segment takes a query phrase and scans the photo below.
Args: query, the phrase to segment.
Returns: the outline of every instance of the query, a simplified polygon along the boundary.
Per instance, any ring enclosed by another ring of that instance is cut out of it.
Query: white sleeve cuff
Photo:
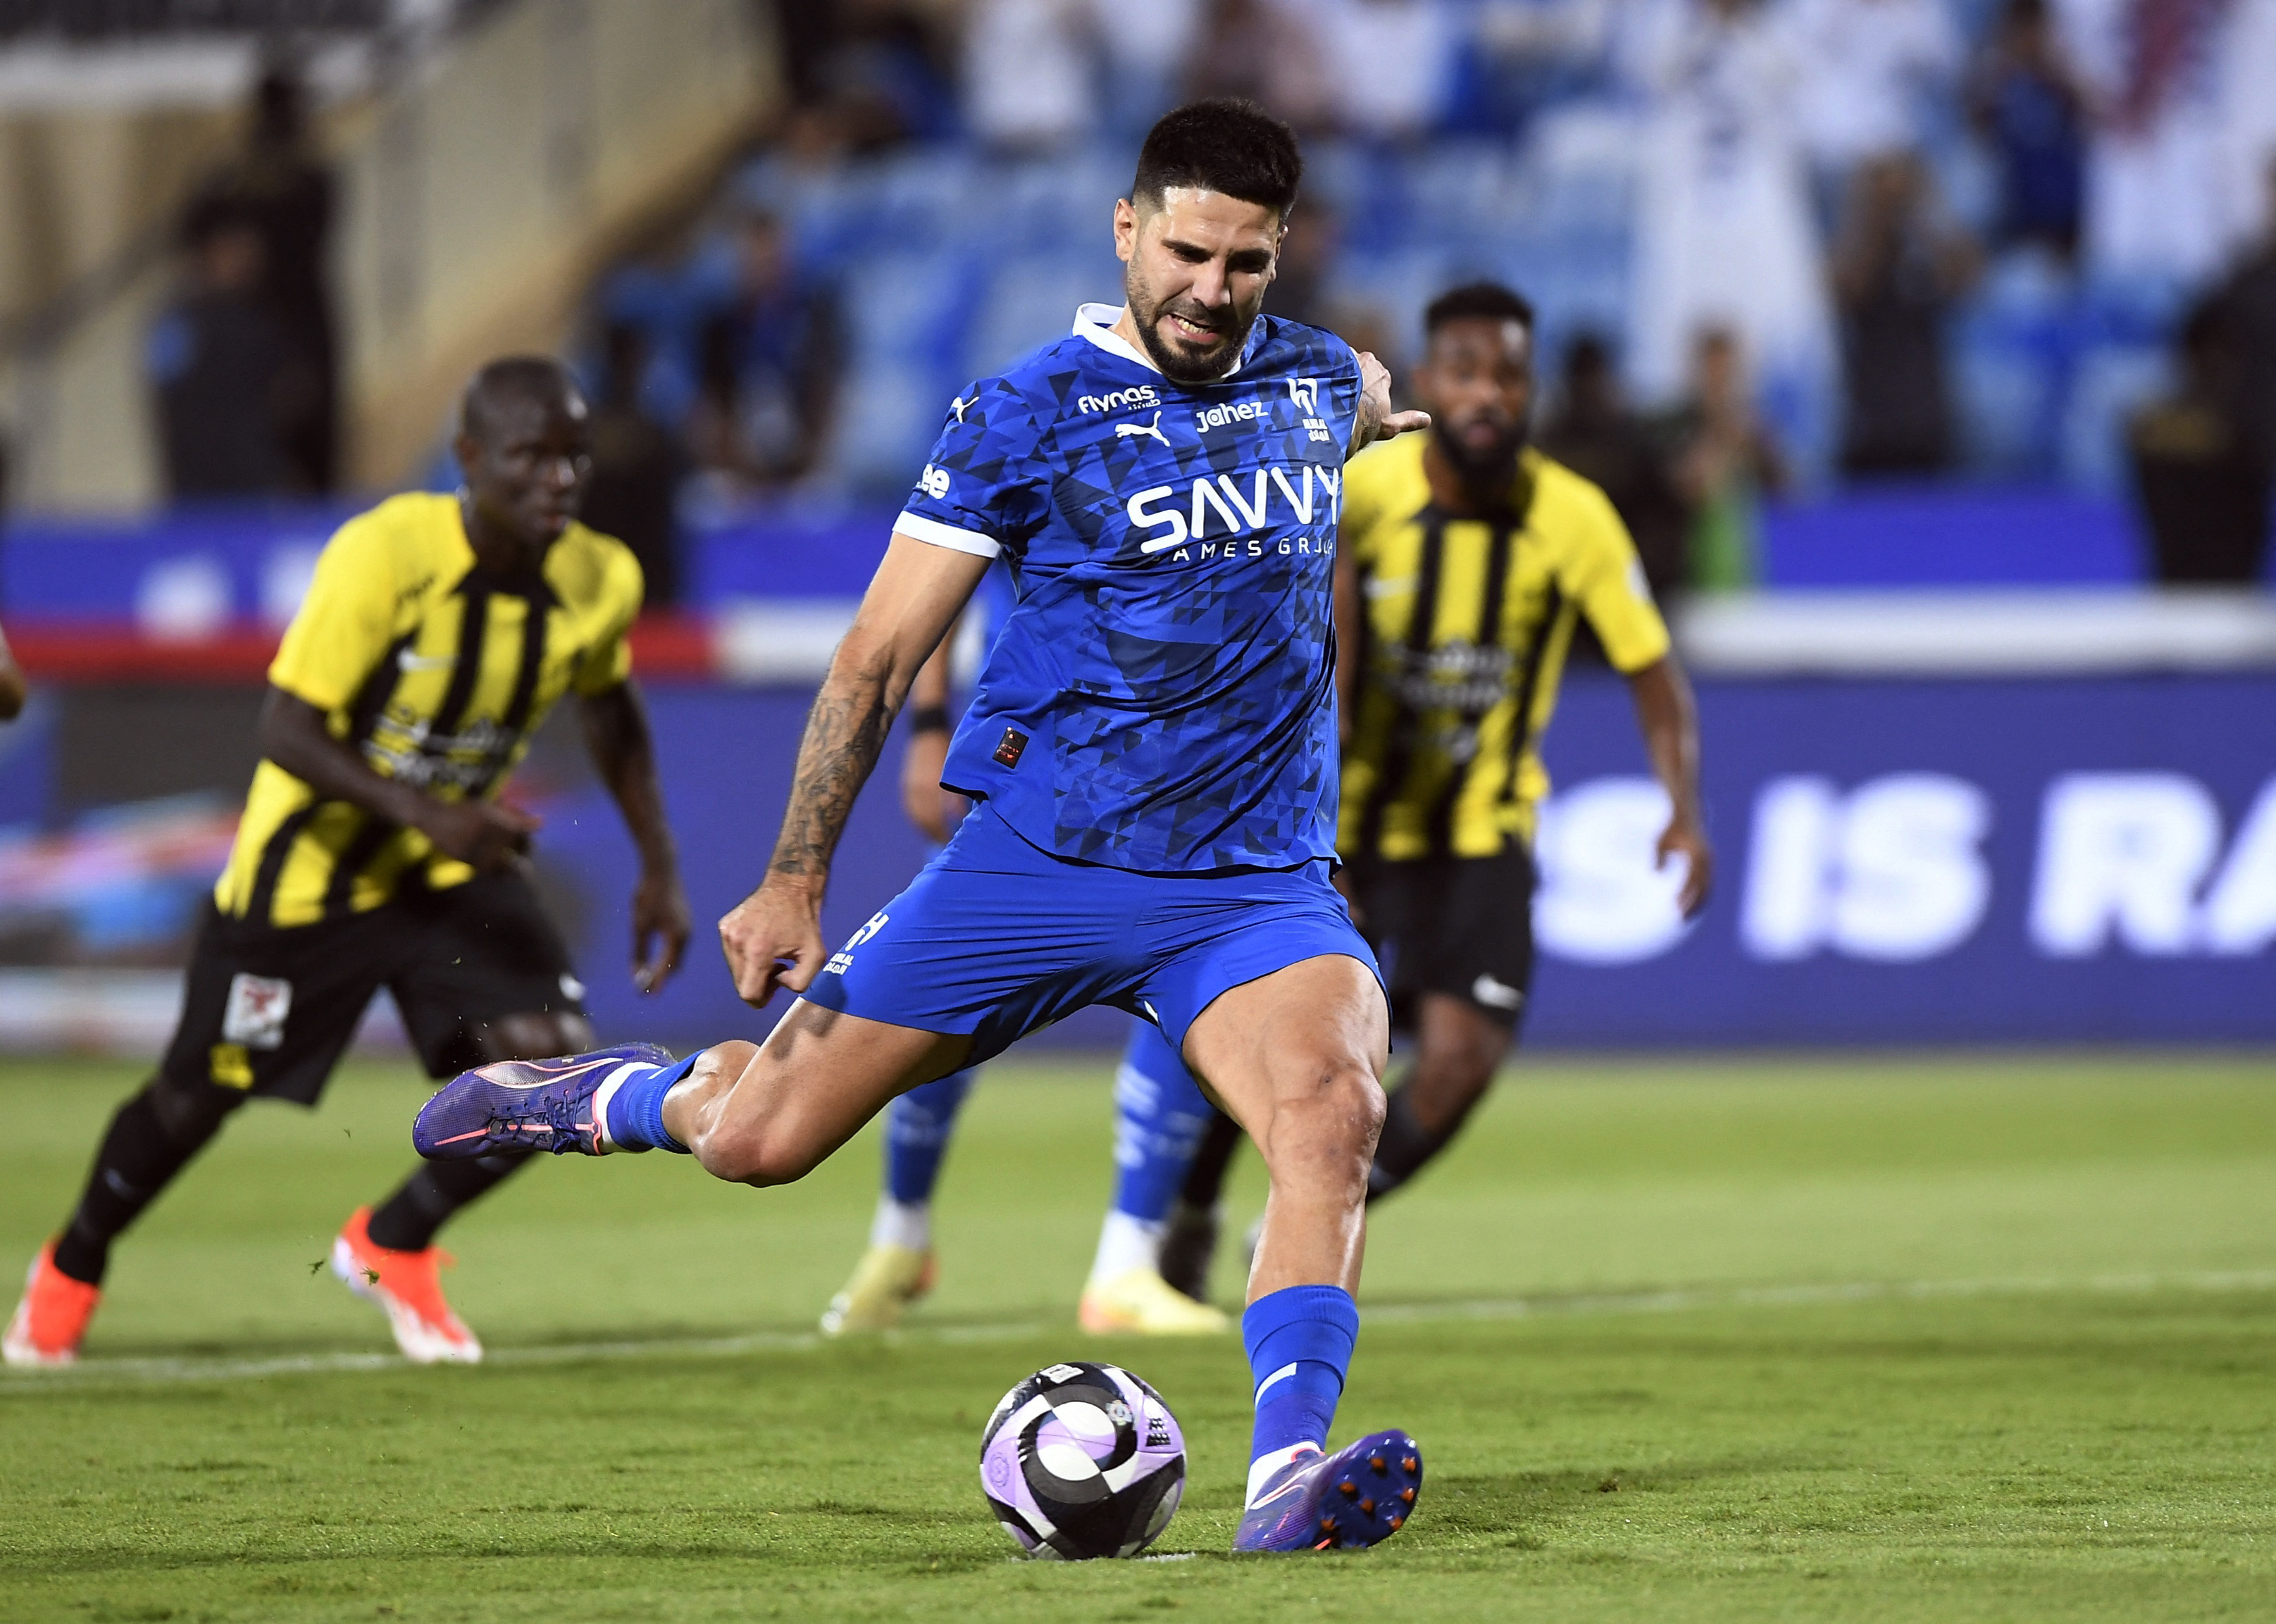
[[[995,538],[978,532],[963,529],[906,510],[898,517],[893,529],[926,543],[985,558],[995,558],[1001,553],[1001,545]]]

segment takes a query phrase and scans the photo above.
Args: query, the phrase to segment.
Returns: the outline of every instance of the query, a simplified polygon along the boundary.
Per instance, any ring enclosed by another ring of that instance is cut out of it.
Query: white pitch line
[[[2211,1294],[2276,1289],[2276,1270],[2109,1275],[2071,1278],[2034,1277],[1822,1283],[1590,1294],[1366,1305],[1362,1317],[1377,1325],[1667,1313],[1728,1307],[1773,1307],[2075,1292],[2121,1295],[2175,1291]],[[90,1359],[61,1370],[9,1371],[0,1377],[0,1395],[79,1392],[95,1386],[255,1379],[284,1375],[376,1372],[413,1368],[398,1355],[375,1352],[337,1352],[243,1359],[142,1358]],[[724,1337],[611,1341],[501,1348],[487,1351],[484,1364],[506,1367],[668,1357],[720,1357],[758,1352],[804,1352],[832,1345],[817,1332],[761,1332]],[[1052,1323],[1028,1321],[914,1327],[885,1334],[886,1343],[967,1343],[1019,1339],[1070,1327]]]

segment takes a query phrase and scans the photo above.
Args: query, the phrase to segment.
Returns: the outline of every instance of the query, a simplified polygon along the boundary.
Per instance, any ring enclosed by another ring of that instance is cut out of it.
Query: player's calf
[[[760,1046],[725,1042],[705,1053],[686,1081],[671,1089],[663,1120],[707,1171],[730,1182],[770,1185],[795,1182],[825,1159],[899,1094],[960,1069],[970,1053],[971,1040],[841,1013],[800,1000]]]

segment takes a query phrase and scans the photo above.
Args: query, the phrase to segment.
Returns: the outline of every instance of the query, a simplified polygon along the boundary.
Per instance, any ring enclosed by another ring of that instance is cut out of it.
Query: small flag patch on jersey
[[[1008,726],[993,754],[993,759],[1007,767],[1016,767],[1028,741],[1028,736]]]

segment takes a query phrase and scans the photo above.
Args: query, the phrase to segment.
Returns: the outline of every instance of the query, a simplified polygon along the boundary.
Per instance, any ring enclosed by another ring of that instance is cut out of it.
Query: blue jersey
[[[1339,792],[1331,581],[1346,450],[1354,431],[1360,381],[1355,353],[1333,335],[1266,316],[1257,320],[1235,370],[1212,383],[1171,381],[1111,331],[1119,308],[1084,305],[1071,335],[960,394],[897,528],[920,540],[1010,562],[1015,596],[951,749],[944,784],[980,799],[1034,846],[1064,857],[1157,874],[1291,866],[1332,857]]]

